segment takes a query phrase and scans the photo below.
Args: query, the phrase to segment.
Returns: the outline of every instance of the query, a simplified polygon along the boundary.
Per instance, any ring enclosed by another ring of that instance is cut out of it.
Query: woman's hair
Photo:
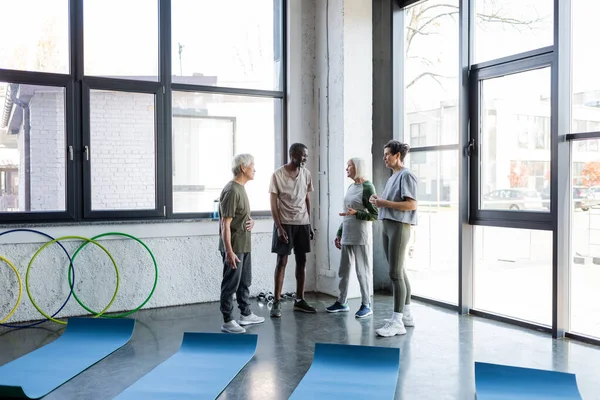
[[[396,140],[391,140],[383,147],[385,148],[389,148],[392,155],[396,155],[396,154],[400,153],[400,161],[404,163],[404,160],[409,151],[410,147],[408,144],[400,142]]]
[[[243,153],[245,154],[240,154],[236,155],[233,159],[232,166],[232,171],[235,177],[242,173],[242,167],[247,167],[254,162],[254,158],[251,154]]]
[[[355,168],[355,179],[358,178],[367,179],[367,166],[365,160],[359,157],[354,157],[349,160],[354,164]]]

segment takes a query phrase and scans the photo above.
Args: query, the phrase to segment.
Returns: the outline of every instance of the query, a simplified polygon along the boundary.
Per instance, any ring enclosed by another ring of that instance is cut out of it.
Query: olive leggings
[[[394,299],[394,312],[402,313],[405,304],[410,304],[411,294],[411,288],[404,266],[407,247],[410,239],[411,231],[411,226],[408,224],[385,219],[383,222],[383,242],[384,250],[389,266],[389,275],[392,282]]]

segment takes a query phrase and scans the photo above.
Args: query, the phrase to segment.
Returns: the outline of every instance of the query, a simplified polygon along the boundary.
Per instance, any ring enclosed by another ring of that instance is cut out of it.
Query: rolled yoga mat
[[[69,320],[64,334],[51,343],[23,356],[0,367],[0,398],[25,398],[36,399],[41,398],[120,348],[130,340],[135,326],[135,320],[129,319],[111,319],[77,318]]]
[[[502,365],[487,363],[475,362],[475,374],[476,396],[477,400],[578,400],[582,399],[577,386],[575,374]]]
[[[400,349],[395,348],[316,343],[314,358],[311,366],[304,377],[291,395],[290,400],[340,399],[349,400],[354,399],[385,400],[394,400],[399,371],[400,355]]]
[[[258,336],[251,334],[235,335],[223,333],[207,333],[185,332],[179,351],[152,370],[115,398],[119,400],[136,399],[152,400],[167,399],[180,400],[195,399],[216,399],[240,371],[250,360],[256,351]]]

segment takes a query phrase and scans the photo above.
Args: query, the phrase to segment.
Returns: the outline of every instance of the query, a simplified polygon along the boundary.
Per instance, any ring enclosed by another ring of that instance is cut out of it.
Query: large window
[[[550,186],[549,166],[550,162],[550,126],[548,122],[550,118],[550,68],[537,70],[485,80],[481,83],[480,142],[481,151],[479,169],[480,209],[544,212],[549,211],[549,205],[542,197],[542,193],[549,192]]]
[[[240,1],[133,0],[124,2],[113,0],[24,0],[20,2],[1,2],[0,50],[0,214],[4,221],[163,218],[199,218],[211,216],[220,190],[232,178],[231,159],[237,153],[251,153],[256,157],[256,180],[247,186],[253,212],[268,212],[268,176],[282,162],[285,153],[284,126],[284,0]]]
[[[572,257],[571,272],[571,330],[575,332],[593,336],[600,337],[600,305],[597,300],[600,277],[600,153],[596,151],[588,151],[589,147],[598,147],[599,138],[574,143],[572,147],[572,209],[571,238]],[[588,142],[588,146],[582,149],[577,144]],[[594,146],[589,145],[595,142]]]
[[[221,190],[231,177],[231,158],[235,153],[246,152],[254,155],[256,172],[254,181],[246,186],[252,210],[269,210],[268,186],[273,166],[275,162],[275,135],[280,135],[281,127],[273,117],[281,107],[281,100],[262,97],[225,95],[219,94],[187,92],[173,92],[173,207],[175,213],[212,212]],[[256,139],[259,134],[262,140]]]
[[[458,293],[458,91],[458,80],[456,66],[458,62],[458,24],[454,14],[458,4],[458,0],[427,0],[404,10],[404,60],[402,93],[404,108],[401,112],[403,116],[403,131],[398,135],[412,147],[407,160],[407,166],[418,176],[419,223],[413,228],[406,266],[414,294],[456,304]]]
[[[539,48],[553,45],[553,16],[554,2],[550,0],[475,0],[475,62],[479,63]]]

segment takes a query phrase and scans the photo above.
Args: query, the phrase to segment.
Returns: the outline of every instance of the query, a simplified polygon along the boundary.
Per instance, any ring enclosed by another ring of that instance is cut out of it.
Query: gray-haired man
[[[244,325],[258,324],[264,322],[264,318],[255,315],[250,311],[249,294],[249,288],[251,284],[251,233],[254,223],[250,216],[250,206],[245,187],[246,182],[254,179],[255,170],[253,156],[249,154],[240,154],[234,157],[232,171],[235,177],[223,189],[220,196],[220,234],[219,249],[223,258],[223,278],[221,288],[221,310],[224,322],[221,328],[222,331],[232,333],[246,333]],[[239,324],[233,317],[233,296],[234,292],[241,314]]]

